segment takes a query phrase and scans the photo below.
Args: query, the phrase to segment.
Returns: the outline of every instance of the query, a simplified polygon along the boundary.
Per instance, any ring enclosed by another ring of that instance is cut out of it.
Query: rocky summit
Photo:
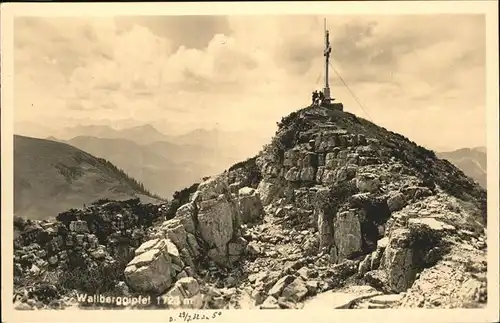
[[[226,171],[176,193],[167,204],[141,204],[138,200],[120,201],[99,201],[82,209],[73,209],[60,214],[55,222],[15,219],[14,302],[17,309],[84,307],[119,307],[116,303],[106,304],[88,300],[97,295],[116,297],[149,297],[150,301],[127,306],[137,308],[157,307],[290,309],[397,308],[459,308],[484,307],[486,303],[486,191],[449,162],[437,158],[434,153],[399,135],[349,113],[320,107],[311,107],[294,112],[281,120],[274,138],[258,155],[235,165]]]

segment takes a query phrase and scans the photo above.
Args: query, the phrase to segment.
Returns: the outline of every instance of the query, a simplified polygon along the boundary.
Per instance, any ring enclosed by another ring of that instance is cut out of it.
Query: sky
[[[322,88],[324,35],[323,16],[127,16],[105,17],[17,17],[14,22],[14,76],[15,124],[45,127],[49,133],[54,128],[82,124],[107,124],[116,128],[149,122],[165,133],[182,133],[198,128],[238,131],[261,138],[272,135],[280,118],[311,103],[311,91]],[[332,47],[332,64],[363,105],[362,110],[334,72],[330,76],[331,94],[344,104],[344,109],[390,130],[403,134],[419,144],[439,151],[486,145],[486,59],[485,20],[483,15],[435,15],[347,16],[326,16]]]

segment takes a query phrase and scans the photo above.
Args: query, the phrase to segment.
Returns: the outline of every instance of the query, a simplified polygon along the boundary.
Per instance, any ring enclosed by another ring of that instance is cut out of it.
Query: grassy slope
[[[146,202],[156,201],[139,184],[111,164],[102,159],[97,158],[81,150],[66,144],[47,140],[18,136],[14,136],[14,214],[33,219],[55,217],[58,213],[73,207],[81,207],[85,204],[104,197],[119,200],[139,196]]]

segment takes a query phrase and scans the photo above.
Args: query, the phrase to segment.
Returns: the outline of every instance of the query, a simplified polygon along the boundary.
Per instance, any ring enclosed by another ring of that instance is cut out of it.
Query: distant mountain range
[[[168,142],[156,142],[142,145],[127,139],[114,139],[80,136],[67,141],[67,143],[92,154],[108,160],[123,169],[133,177],[140,181],[153,192],[165,197],[170,197],[175,190],[179,190],[194,182],[200,181],[202,177],[217,173],[225,169],[223,165],[229,166],[237,159],[219,155],[216,150],[211,150],[204,147],[176,145]]]
[[[474,148],[464,148],[452,151],[446,152],[441,152],[436,154],[439,158],[447,160],[463,171],[466,175],[472,178],[477,182],[484,188],[487,188],[487,162],[486,147],[478,147]]]
[[[163,197],[170,197],[172,193],[200,180],[204,177],[218,173],[226,169],[239,160],[245,159],[259,150],[260,146],[256,140],[248,140],[241,135],[215,130],[196,129],[189,133],[177,136],[169,136],[162,133],[150,124],[117,130],[105,125],[96,126],[79,126],[65,128],[57,134],[46,139],[55,141],[64,142],[98,157],[108,160],[142,183],[153,192]],[[246,140],[249,144],[235,144],[237,137],[240,143]]]
[[[157,141],[167,141],[172,140],[172,138],[161,133],[152,126],[150,125],[143,125],[117,130],[105,125],[97,125],[83,126],[79,125],[74,127],[68,127],[62,130],[59,134],[55,134],[54,137],[61,139],[70,139],[75,137],[84,136],[111,139],[127,139],[135,142],[141,144],[149,143]]]
[[[59,213],[72,208],[79,208],[101,198],[120,200],[138,197],[144,202],[159,202],[159,200],[150,193],[141,184],[126,174],[110,162],[92,155],[86,152],[64,143],[54,141],[15,135],[14,140],[14,213],[25,218],[36,219],[45,219],[55,217]]]

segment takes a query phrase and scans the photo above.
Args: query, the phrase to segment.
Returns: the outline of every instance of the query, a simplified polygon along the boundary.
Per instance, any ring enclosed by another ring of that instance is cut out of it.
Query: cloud
[[[230,34],[227,18],[223,16],[172,16],[167,19],[163,16],[149,16],[129,17],[121,16],[114,18],[117,27],[120,33],[128,33],[136,26],[141,26],[146,28],[152,32],[155,36],[169,40],[172,45],[175,50],[181,46],[188,48],[199,49],[205,48],[212,39],[214,35],[219,33],[226,34]]]
[[[283,116],[309,103],[311,90],[322,87],[323,59],[323,19],[315,16],[267,16],[187,17],[146,16],[109,18],[17,18],[15,22],[15,77],[16,117],[20,120],[36,120],[41,116],[55,120],[67,118],[104,119],[133,118],[147,122],[178,119],[185,130],[213,125],[229,130],[247,129],[269,134],[275,130],[275,122]],[[328,21],[333,49],[332,64],[365,105],[369,115],[359,106],[332,70],[330,79],[333,95],[344,103],[346,109],[404,134],[412,134],[414,140],[433,144],[431,132],[415,130],[415,123],[403,121],[416,118],[429,125],[450,133],[468,123],[475,126],[483,124],[485,99],[485,20],[481,15],[441,15],[425,16],[410,15],[406,16],[329,16]],[[464,143],[450,135],[438,138],[443,146],[460,146]],[[470,138],[478,145],[482,144],[484,129],[477,129]],[[31,109],[33,103],[41,108]]]

